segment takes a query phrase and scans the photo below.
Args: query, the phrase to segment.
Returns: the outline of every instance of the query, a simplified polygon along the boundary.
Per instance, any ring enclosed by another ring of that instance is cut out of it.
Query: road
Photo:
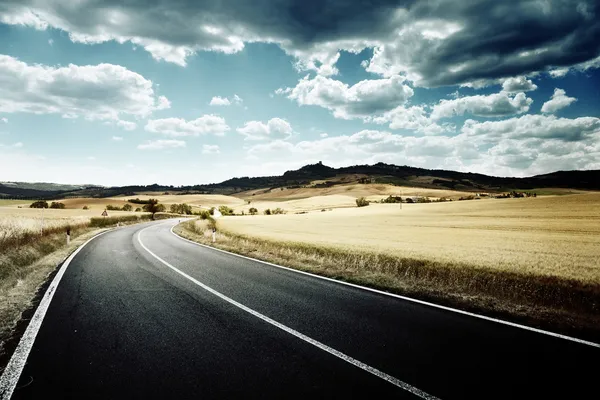
[[[116,229],[89,242],[70,262],[48,308],[12,398],[16,399],[61,398],[145,398],[351,398],[371,396],[404,399],[432,398],[449,399],[568,398],[590,397],[597,392],[597,371],[599,348],[385,295],[299,273],[198,246],[175,236],[169,229],[178,222],[171,220]]]

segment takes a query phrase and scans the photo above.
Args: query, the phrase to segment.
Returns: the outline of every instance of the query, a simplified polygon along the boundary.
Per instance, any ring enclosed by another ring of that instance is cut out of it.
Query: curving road
[[[170,233],[177,221],[162,221],[117,229],[88,242],[70,262],[53,297],[11,398],[22,399],[53,397],[85,399],[150,398],[346,398],[371,396],[405,399],[432,398],[451,399],[568,398],[584,398],[597,394],[597,363],[600,358],[600,348],[381,294],[272,266],[192,244]]]

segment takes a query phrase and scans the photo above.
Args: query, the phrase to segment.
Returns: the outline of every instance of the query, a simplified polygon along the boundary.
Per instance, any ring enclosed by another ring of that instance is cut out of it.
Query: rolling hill
[[[333,168],[320,163],[305,166],[297,170],[286,171],[282,176],[250,177],[237,177],[219,183],[182,186],[177,187],[157,184],[116,187],[106,187],[91,185],[75,185],[33,184],[17,182],[0,182],[0,198],[32,199],[36,198],[53,199],[71,197],[92,197],[99,198],[119,196],[128,196],[141,193],[198,194],[223,194],[228,195],[260,189],[289,188],[326,188],[342,184],[357,183],[365,183],[388,184],[432,189],[455,190],[469,192],[502,192],[514,190],[530,190],[536,188],[567,188],[583,190],[600,190],[600,170],[576,171],[563,171],[523,178],[489,176],[482,174],[442,170],[432,170],[407,166],[399,166],[382,163],[371,165],[360,165],[338,168]]]

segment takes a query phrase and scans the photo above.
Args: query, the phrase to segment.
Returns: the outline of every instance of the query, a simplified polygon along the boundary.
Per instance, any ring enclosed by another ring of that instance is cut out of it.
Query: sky
[[[188,185],[218,182],[234,177],[276,175],[318,161],[334,167],[381,162],[411,166],[483,173],[498,176],[528,176],[561,170],[600,169],[600,3],[595,0],[416,1],[412,0],[328,1],[300,0],[225,0],[206,2],[191,0],[0,0],[0,181],[16,181],[114,185],[147,184]]]

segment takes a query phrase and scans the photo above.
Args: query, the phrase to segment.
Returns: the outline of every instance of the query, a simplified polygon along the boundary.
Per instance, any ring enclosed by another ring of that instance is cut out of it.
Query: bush
[[[267,215],[271,215],[271,211],[270,209],[266,209],[265,211],[264,209],[264,214]]]
[[[402,198],[399,196],[395,196],[389,195],[388,197],[380,201],[383,203],[402,203]]]
[[[125,204],[122,208],[123,211],[132,211],[133,208],[131,204]]]
[[[89,207],[86,205],[84,205],[82,209],[85,210],[89,210]]]
[[[190,215],[193,214],[191,206],[185,203],[181,203],[183,204],[174,204],[170,205],[170,212],[173,213]]]
[[[106,210],[111,211],[121,211],[122,209],[120,207],[111,205],[110,204],[105,206]]]
[[[285,214],[285,211],[282,209],[278,207],[279,208],[277,208],[273,210],[272,209],[272,214],[274,215],[281,214]]]
[[[252,215],[256,215],[258,212],[258,210],[256,208],[252,207],[249,209],[249,213]]]
[[[198,214],[202,220],[206,220],[212,217],[209,210],[201,210]]]
[[[65,204],[60,202],[52,202],[50,206],[50,208],[57,209],[65,209]]]
[[[142,209],[138,207],[138,208],[135,209],[135,212],[141,212],[142,210]]]
[[[220,211],[223,216],[229,216],[234,215],[234,213],[233,209],[229,208],[228,206],[222,205],[223,206],[219,206],[219,213]]]
[[[368,200],[365,199],[365,197],[359,197],[361,198],[357,198],[356,201],[357,207],[361,207],[368,206],[370,204]]]
[[[30,205],[30,208],[48,208],[48,204],[47,202],[43,200],[38,200],[40,201],[36,201]]]
[[[134,198],[136,199],[129,199],[128,202],[136,204],[149,204],[152,199],[150,200],[141,200],[138,198]]]

